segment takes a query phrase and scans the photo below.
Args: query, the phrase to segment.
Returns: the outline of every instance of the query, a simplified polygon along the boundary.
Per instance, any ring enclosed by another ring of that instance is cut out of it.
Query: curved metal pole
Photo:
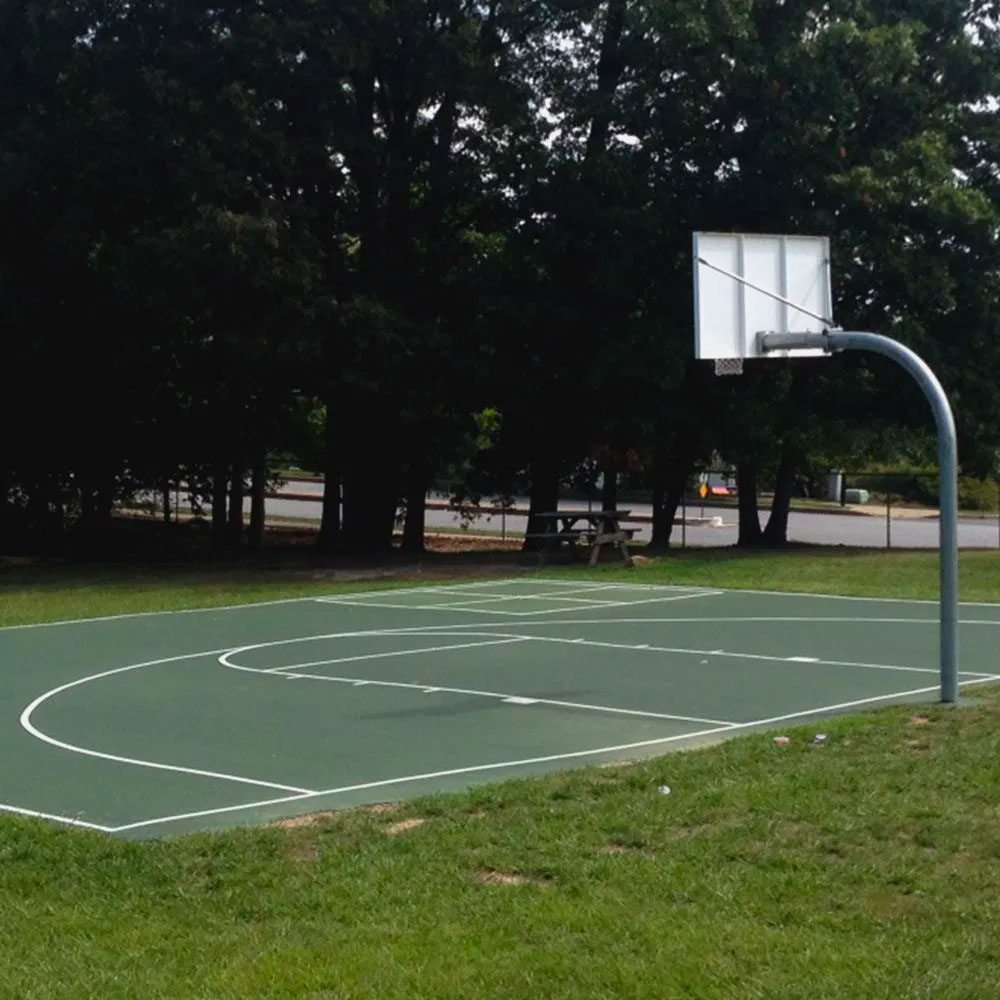
[[[908,347],[886,336],[868,332],[827,331],[822,333],[792,334],[760,334],[760,345],[763,351],[800,348],[822,348],[829,352],[845,350],[868,350],[892,358],[911,374],[920,386],[932,408],[938,432],[940,514],[939,529],[940,564],[940,696],[942,702],[952,703],[958,700],[958,649],[957,632],[958,610],[957,481],[957,445],[953,414],[942,386],[928,365]]]

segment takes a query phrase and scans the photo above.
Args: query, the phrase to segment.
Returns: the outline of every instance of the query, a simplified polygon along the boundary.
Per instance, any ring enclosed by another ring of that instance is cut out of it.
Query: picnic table
[[[609,546],[617,548],[625,564],[631,567],[632,561],[626,545],[638,529],[623,527],[622,522],[630,516],[631,510],[596,510],[576,509],[536,513],[532,516],[537,522],[541,522],[544,530],[527,534],[525,538],[541,540],[540,559],[544,562],[546,556],[565,544],[573,552],[577,543],[583,541],[590,546],[590,566],[596,565],[602,548]]]

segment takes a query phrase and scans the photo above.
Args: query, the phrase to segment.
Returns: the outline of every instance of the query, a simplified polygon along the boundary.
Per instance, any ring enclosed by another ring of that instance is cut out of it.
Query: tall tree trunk
[[[81,538],[85,540],[92,537],[94,531],[95,511],[95,493],[89,472],[83,470],[79,477],[79,487],[80,513],[78,532]]]
[[[585,163],[592,168],[596,158],[605,152],[608,133],[614,112],[613,99],[624,69],[621,47],[627,0],[608,0],[608,5],[597,70],[597,85],[594,103],[595,109],[590,125],[585,154]]]
[[[8,537],[10,520],[9,493],[9,474],[6,468],[0,463],[0,553],[6,551],[10,541]]]
[[[738,547],[754,547],[761,543],[762,533],[760,528],[757,495],[757,474],[756,465],[752,460],[737,464],[737,479],[739,522]]]
[[[242,546],[244,522],[243,517],[244,483],[244,470],[241,462],[237,461],[232,464],[229,487],[229,500],[227,524],[227,543],[230,548],[237,549]]]
[[[43,476],[32,482],[28,495],[28,517],[32,539],[32,549],[37,552],[48,553],[51,539],[48,526],[49,492],[47,478]]]
[[[787,544],[787,532],[790,503],[792,496],[796,466],[792,454],[785,448],[782,452],[776,479],[775,489],[768,521],[763,533],[764,542],[770,547],[780,547]]]
[[[350,453],[344,456],[343,475],[343,543],[351,552],[382,553],[391,550],[399,490],[401,463],[395,447],[397,436],[391,423],[376,424],[377,414],[369,423],[363,436],[359,426],[350,441]],[[367,407],[369,414],[376,406],[371,402]]]
[[[344,470],[343,483],[343,543],[348,550],[356,553],[377,554],[391,550],[397,498],[396,480],[381,469],[375,470],[352,463]]]
[[[110,478],[100,470],[89,469],[80,475],[80,499],[81,511],[77,534],[82,550],[89,553],[99,552],[106,544],[110,531],[113,506],[113,484]],[[51,543],[58,532],[59,514],[54,517],[48,514],[48,523],[45,529]]]
[[[172,519],[172,512],[170,492],[170,479],[165,477],[161,483],[161,492],[163,519],[165,524],[170,524]]]
[[[111,528],[115,493],[113,476],[107,472],[103,472],[101,476],[95,497],[95,536],[98,544],[102,545],[107,541]]]
[[[251,477],[251,502],[250,521],[248,533],[248,546],[258,552],[263,546],[266,522],[265,495],[267,480],[267,472],[266,455],[261,447],[254,461]]]
[[[652,496],[651,500],[652,514],[651,539],[646,548],[647,552],[659,554],[668,550],[671,527],[667,520],[666,500],[667,496],[666,476],[663,470],[658,467],[652,472]]]
[[[676,513],[683,497],[685,487],[694,465],[694,455],[684,453],[664,462],[661,470],[654,474],[653,503],[653,525],[651,541],[646,548],[651,554],[662,554],[669,549]]]
[[[537,520],[536,514],[557,510],[559,487],[558,465],[553,455],[535,456],[530,465],[530,486],[529,513],[526,534],[538,534],[545,530],[545,522]],[[541,539],[526,538],[523,551],[538,551],[543,544]]]
[[[332,392],[326,402],[326,410],[324,424],[324,490],[323,494],[321,523],[318,541],[318,547],[323,553],[330,554],[336,551],[341,542],[341,478],[340,429]]]
[[[430,478],[419,463],[408,472],[406,486],[406,511],[401,544],[401,550],[416,554],[424,551],[424,540],[426,505],[426,495]]]
[[[602,506],[601,510],[614,511],[617,509],[617,495],[618,475],[616,471],[612,469],[607,469],[603,471],[601,496]]]
[[[225,548],[227,540],[227,514],[228,470],[226,464],[221,461],[216,461],[213,466],[212,475],[212,485],[211,544],[213,549],[220,549]]]

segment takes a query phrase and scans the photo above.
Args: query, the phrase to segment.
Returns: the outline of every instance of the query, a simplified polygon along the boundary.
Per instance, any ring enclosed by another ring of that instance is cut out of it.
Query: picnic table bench
[[[633,564],[626,544],[639,528],[622,526],[622,521],[628,517],[630,510],[562,510],[537,513],[532,516],[545,526],[542,532],[530,532],[524,537],[541,541],[542,545],[539,551],[540,561],[564,544],[573,552],[577,543],[583,541],[590,546],[590,566],[596,565],[602,548],[610,546],[618,549],[626,566]]]

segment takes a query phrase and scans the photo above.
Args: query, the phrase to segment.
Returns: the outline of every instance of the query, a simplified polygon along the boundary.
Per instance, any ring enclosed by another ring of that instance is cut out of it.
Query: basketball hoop
[[[742,375],[743,371],[743,357],[714,358],[714,372],[716,376]]]

